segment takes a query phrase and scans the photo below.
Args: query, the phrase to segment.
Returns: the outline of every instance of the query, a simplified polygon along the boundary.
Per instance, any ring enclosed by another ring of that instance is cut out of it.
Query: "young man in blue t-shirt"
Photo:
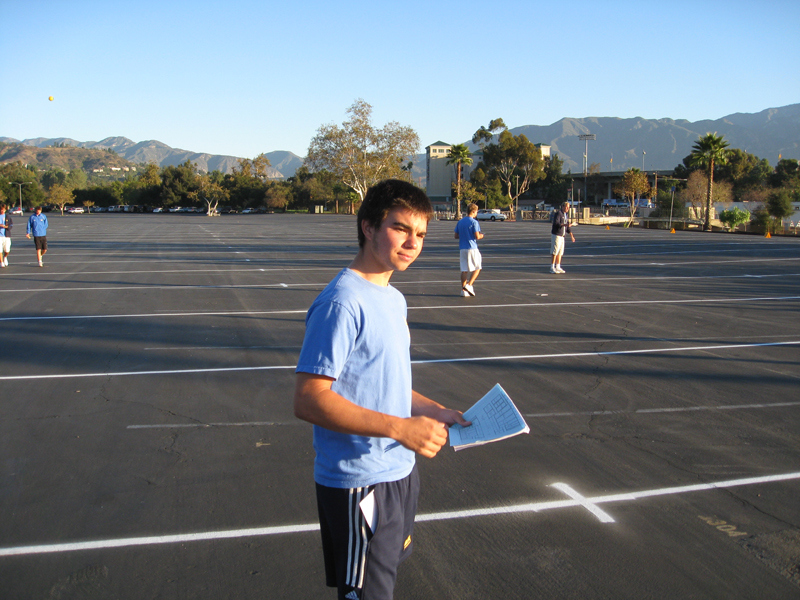
[[[471,203],[468,207],[467,215],[458,221],[455,230],[454,237],[459,240],[462,296],[475,296],[473,285],[479,274],[482,267],[482,258],[476,242],[484,237],[476,217],[478,210],[477,204]]]
[[[386,180],[369,189],[357,217],[359,251],[351,263],[321,292],[307,313],[305,338],[298,362],[294,406],[296,416],[314,424],[315,476],[327,585],[338,588],[339,599],[391,599],[399,563],[410,554],[419,485],[414,453],[433,458],[447,441],[447,426],[456,423],[468,425],[459,411],[451,410],[414,391],[411,384],[410,339],[405,298],[388,281],[395,270],[404,271],[419,255],[433,210],[423,190],[401,180]]]

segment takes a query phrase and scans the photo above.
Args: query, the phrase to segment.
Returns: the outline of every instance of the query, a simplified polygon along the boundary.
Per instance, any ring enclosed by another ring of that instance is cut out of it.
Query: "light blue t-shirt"
[[[6,219],[7,213],[3,213],[0,217],[0,225],[5,225],[6,223]],[[6,237],[6,229],[4,228],[0,228],[0,237]]]
[[[459,249],[477,249],[478,247],[475,233],[481,231],[479,221],[467,215],[458,221],[454,231],[459,234]]]
[[[404,296],[393,287],[373,284],[349,269],[343,269],[318,296],[307,313],[305,337],[296,371],[321,375],[335,379],[331,389],[361,407],[403,418],[411,416],[411,394],[410,335],[406,320],[407,308]],[[336,488],[352,488],[399,480],[411,473],[415,462],[415,454],[392,439],[342,434],[314,425],[315,480],[319,484]]]

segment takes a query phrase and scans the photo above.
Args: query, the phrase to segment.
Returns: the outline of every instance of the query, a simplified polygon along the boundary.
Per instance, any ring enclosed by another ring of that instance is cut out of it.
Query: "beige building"
[[[452,183],[456,182],[456,165],[447,163],[452,145],[440,141],[426,147],[426,192],[434,205],[450,205],[453,201]],[[470,165],[462,164],[462,181],[469,181],[470,172],[480,161],[482,157],[480,151],[470,152],[474,164]]]
[[[453,198],[452,185],[456,180],[456,165],[447,163],[452,145],[439,141],[426,147],[426,191],[434,206],[439,210],[452,208]],[[473,161],[472,165],[462,165],[462,181],[469,181],[471,171],[475,168],[482,159],[482,153],[479,149],[469,153]],[[543,158],[549,158],[551,146],[544,144],[536,144],[542,154]]]

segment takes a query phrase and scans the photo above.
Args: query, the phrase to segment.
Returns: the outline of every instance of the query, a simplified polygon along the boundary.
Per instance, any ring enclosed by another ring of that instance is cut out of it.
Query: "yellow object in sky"
[[[53,96],[49,96],[49,101],[53,101],[54,97],[53,99]]]

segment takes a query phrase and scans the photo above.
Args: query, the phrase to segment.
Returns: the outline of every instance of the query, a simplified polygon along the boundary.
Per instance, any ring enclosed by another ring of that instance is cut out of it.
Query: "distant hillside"
[[[582,173],[585,144],[577,136],[586,133],[597,135],[597,139],[588,143],[588,164],[599,163],[601,171],[624,171],[631,167],[642,168],[643,162],[646,170],[669,170],[680,164],[700,136],[712,131],[724,136],[731,146],[766,159],[774,166],[780,154],[784,158],[800,158],[800,103],[777,108],[771,108],[754,114],[736,113],[719,119],[690,122],[686,120],[600,117],[566,118],[547,126],[530,125],[512,128],[512,134],[524,133],[531,142],[549,144],[565,163],[564,169]],[[199,153],[173,148],[154,140],[136,143],[125,137],[110,137],[98,142],[81,142],[67,138],[35,138],[22,141],[0,137],[0,142],[8,142],[43,148],[57,144],[90,149],[110,149],[131,163],[154,163],[160,166],[177,165],[190,160],[202,171],[218,170],[229,174],[238,163],[239,157]],[[274,178],[290,178],[303,163],[303,158],[285,150],[266,153],[272,165],[270,176]],[[415,181],[425,183],[425,154],[417,154],[412,174]],[[474,148],[470,140],[467,145]]]
[[[523,126],[510,129],[515,135],[524,134],[531,142],[549,144],[553,153],[557,153],[565,163],[564,169],[577,173],[583,171],[583,157],[587,144],[577,137],[582,134],[596,134],[597,139],[588,143],[588,163],[599,163],[601,171],[623,171],[633,167],[642,169],[642,157],[646,170],[665,170],[674,168],[691,152],[692,146],[701,136],[709,132],[724,136],[731,146],[766,159],[774,166],[778,161],[778,157],[800,159],[800,103],[784,107],[768,109],[755,114],[736,113],[719,119],[690,122],[686,120],[596,117],[579,119],[565,118],[548,126]],[[476,147],[469,141],[469,147]]]
[[[135,170],[136,165],[112,152],[84,148],[66,147],[52,147],[40,148],[19,143],[0,143],[0,163],[20,162],[24,164],[35,165],[42,169],[59,168],[69,171],[75,169],[82,169],[89,173],[102,169],[109,171],[113,169],[119,169],[124,171]]]
[[[189,160],[197,165],[198,170],[207,172],[217,170],[226,173],[231,173],[234,167],[238,166],[239,157],[194,152],[172,148],[156,140],[150,140],[136,143],[126,137],[110,137],[97,142],[81,142],[68,138],[33,138],[20,141],[12,138],[0,138],[0,142],[13,143],[43,149],[56,145],[98,150],[112,150],[123,159],[131,163],[154,163],[160,166],[176,166]],[[304,160],[288,151],[276,151],[269,153],[265,153],[272,166],[268,175],[273,178],[284,178],[291,177]],[[1,159],[0,162],[8,162]]]

